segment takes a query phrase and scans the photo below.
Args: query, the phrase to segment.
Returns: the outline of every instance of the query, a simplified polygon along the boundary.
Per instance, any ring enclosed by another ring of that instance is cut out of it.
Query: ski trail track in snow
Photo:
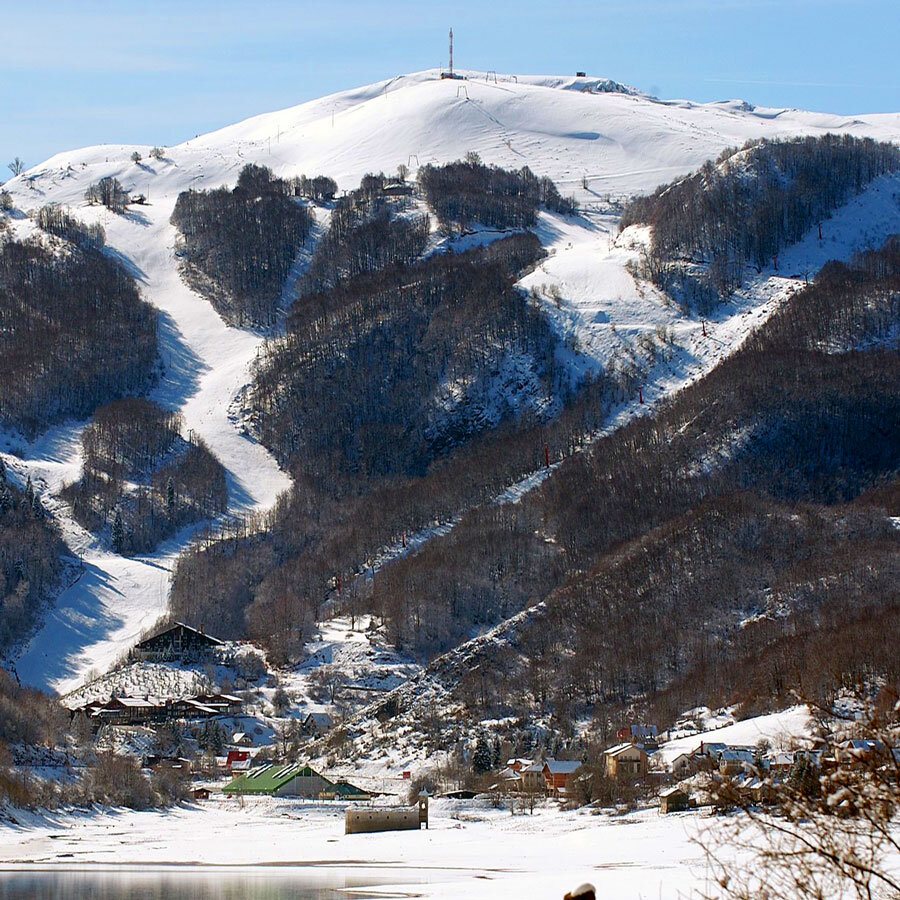
[[[145,298],[159,309],[159,347],[164,373],[150,396],[165,407],[181,411],[185,428],[204,440],[226,469],[230,516],[265,511],[291,483],[265,448],[239,432],[228,418],[229,403],[248,379],[248,369],[263,339],[251,332],[226,326],[209,303],[189,289],[181,279],[174,250],[175,230],[169,222],[175,198],[169,195],[125,218],[101,214],[111,252],[120,256],[138,280]],[[51,499],[48,504],[63,528],[64,537],[73,552],[83,558],[83,567],[73,584],[61,593],[45,622],[15,665],[22,682],[49,686],[64,694],[79,684],[94,671],[103,671],[166,611],[172,565],[202,523],[185,529],[150,555],[127,558],[109,552],[72,520],[66,505]],[[28,473],[45,494],[51,495],[79,476],[81,457],[79,437],[85,422],[58,427],[27,448],[27,461],[10,460],[23,479]]]
[[[108,247],[132,270],[146,298],[160,310],[160,354],[165,371],[151,398],[182,413],[185,427],[203,438],[228,471],[229,514],[263,512],[290,483],[265,449],[240,433],[227,414],[263,339],[258,334],[226,326],[208,303],[180,280],[170,216],[180,191],[232,185],[246,162],[269,165],[280,176],[328,174],[343,188],[355,188],[363,174],[455,160],[474,149],[489,163],[516,169],[524,165],[573,189],[588,210],[612,186],[617,197],[648,190],[751,138],[841,132],[892,140],[900,138],[900,114],[848,116],[747,107],[739,101],[704,104],[659,101],[637,94],[591,93],[598,80],[548,76],[505,76],[499,85],[484,82],[484,73],[468,73],[467,98],[457,97],[459,82],[441,81],[436,70],[405,75],[252,118],[170,148],[160,160],[129,161],[134,149],[147,156],[148,146],[102,145],[61,153],[6,183],[18,210],[31,211],[48,202],[60,203],[86,222],[99,221],[106,229]],[[54,493],[79,476],[81,422],[58,425],[33,442],[0,434],[0,444],[15,478],[32,477],[61,527],[73,555],[84,559],[82,574],[61,596],[16,666],[23,681],[67,692],[96,670],[104,670],[166,610],[172,563],[197,529],[187,529],[149,556],[126,559],[110,553],[75,523]],[[553,253],[522,287],[557,284],[563,300],[558,306],[544,297],[545,309],[561,337],[576,338],[585,353],[566,360],[578,370],[602,365],[618,340],[634,340],[640,331],[662,323],[674,329],[680,352],[668,363],[655,366],[644,394],[645,407],[632,403],[615,413],[611,428],[705,371],[770,311],[785,283],[779,278],[768,279],[767,294],[739,298],[713,322],[710,340],[698,344],[699,322],[679,318],[650,294],[642,297],[621,265],[627,249],[613,242],[614,219],[593,213],[584,220],[541,219],[541,238]],[[104,176],[117,177],[129,191],[145,193],[151,201],[119,217],[83,203],[84,190]],[[387,548],[377,563],[420,547],[454,525],[447,522],[407,539],[407,548]],[[547,477],[544,470],[507,489],[496,502],[513,501]],[[32,222],[17,212],[10,223],[21,238],[35,232]],[[619,338],[610,338],[612,322],[617,322]]]
[[[543,213],[536,230],[549,254],[534,271],[518,282],[521,288],[557,286],[560,302],[541,296],[544,311],[560,338],[576,338],[582,349],[565,360],[568,370],[581,374],[598,371],[614,354],[643,334],[653,334],[656,326],[670,328],[674,336],[671,358],[659,360],[649,368],[641,395],[611,408],[605,427],[585,436],[585,443],[573,452],[578,454],[639,416],[652,415],[661,402],[701,378],[732,353],[826,262],[833,259],[848,260],[857,250],[879,247],[889,235],[900,232],[900,172],[879,177],[824,222],[822,241],[813,227],[800,242],[782,251],[780,272],[763,270],[704,320],[683,315],[650,284],[636,282],[625,265],[636,258],[639,241],[649,239],[645,229],[632,228],[617,237],[617,219],[607,216],[593,216],[586,222]],[[420,552],[430,541],[448,535],[462,519],[463,512],[448,520],[432,523],[381,551],[355,576],[369,579],[388,562]],[[539,487],[569,456],[527,474],[497,494],[491,502],[496,505],[518,502],[529,492]]]

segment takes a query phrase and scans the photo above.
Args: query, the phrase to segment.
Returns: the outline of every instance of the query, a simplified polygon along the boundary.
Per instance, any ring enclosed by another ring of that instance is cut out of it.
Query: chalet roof
[[[190,707],[198,712],[199,712],[209,715],[217,715],[220,711],[213,707],[200,702],[194,699],[186,699],[181,701],[184,705]]]
[[[582,762],[578,760],[566,760],[546,759],[543,766],[548,769],[551,774],[571,774],[582,766]]]
[[[233,733],[231,739],[233,743],[237,743],[244,740],[247,736],[245,732],[240,731]]]
[[[754,758],[753,753],[749,750],[737,748],[727,748],[719,754],[720,760],[729,761],[739,761],[752,762]]]
[[[330,715],[324,712],[310,712],[304,720],[304,723],[311,721],[318,725],[324,725],[328,726],[332,723],[332,719]]]
[[[544,761],[538,760],[530,765],[523,769],[522,772],[533,773],[541,773],[543,770]]]
[[[173,625],[156,634],[149,637],[137,644],[137,648],[143,648],[154,643],[160,638],[178,631],[179,629],[187,631],[200,638],[205,642],[217,645],[224,643],[218,639],[199,630],[180,622],[175,622]]]
[[[647,752],[639,745],[634,744],[630,742],[624,742],[610,748],[605,751],[605,755],[611,757],[617,756],[628,750],[637,749],[643,754]]]
[[[709,755],[716,755],[728,749],[728,745],[720,742],[701,742],[700,746],[697,748],[697,752]]]
[[[849,739],[839,744],[839,748],[855,751],[861,751],[865,752],[873,750],[884,750],[884,745],[880,740],[872,739]]]
[[[796,754],[790,751],[777,751],[768,758],[771,765],[780,766],[790,766],[795,762]]]
[[[662,798],[665,798],[680,794],[687,797],[687,792],[677,786],[671,786],[659,792],[659,796]]]
[[[165,701],[161,698],[153,697],[146,697],[124,696],[122,697],[113,697],[105,706],[108,708],[114,708],[115,706],[131,708],[158,708],[165,705]]]

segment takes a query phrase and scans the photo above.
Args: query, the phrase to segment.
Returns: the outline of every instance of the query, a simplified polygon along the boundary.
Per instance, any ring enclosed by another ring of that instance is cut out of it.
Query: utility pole
[[[449,31],[449,73],[452,79],[453,73],[453,32],[451,27]]]

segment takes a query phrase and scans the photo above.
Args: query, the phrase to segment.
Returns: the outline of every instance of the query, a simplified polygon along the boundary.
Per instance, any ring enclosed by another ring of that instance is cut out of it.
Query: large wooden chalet
[[[71,711],[73,715],[80,712],[96,727],[105,724],[118,725],[141,725],[174,720],[195,720],[212,718],[216,716],[234,716],[240,714],[243,702],[240,697],[227,694],[210,694],[178,698],[165,698],[148,695],[114,697],[106,701],[92,701]]]
[[[134,655],[140,659],[158,661],[195,661],[211,658],[223,646],[223,642],[207,634],[201,629],[196,629],[183,623],[177,622],[169,628],[138,643],[134,650]]]

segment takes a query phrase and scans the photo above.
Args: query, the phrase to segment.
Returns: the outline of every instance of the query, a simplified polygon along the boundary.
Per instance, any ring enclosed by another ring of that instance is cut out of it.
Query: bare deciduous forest
[[[223,187],[213,191],[187,191],[178,197],[171,221],[179,229],[182,239],[180,249],[185,280],[210,301],[225,321],[236,326],[272,326],[276,320],[284,282],[300,248],[310,233],[312,218],[308,210],[293,198],[294,189],[291,183],[275,177],[269,169],[250,164],[243,169],[233,191]]]
[[[0,460],[0,657],[29,634],[54,591],[59,588],[63,572],[62,558],[68,551],[51,519],[45,514],[41,502],[30,482],[21,491],[8,481],[5,469]]]
[[[224,469],[203,442],[195,437],[189,441],[182,438],[180,416],[145,399],[133,398],[114,402],[98,410],[82,435],[83,459],[81,480],[64,488],[63,497],[71,503],[76,521],[94,532],[109,532],[112,549],[123,554],[150,552],[161,541],[186,525],[214,517],[228,506]]]
[[[878,176],[900,168],[900,149],[893,145],[844,135],[827,135],[823,137],[751,142],[740,150],[728,150],[690,176],[660,187],[651,195],[634,199],[623,211],[620,227],[644,223],[652,225],[652,242],[641,273],[682,303],[705,311],[743,284],[746,266],[777,266],[779,251],[800,239],[810,228],[828,218],[836,208]]]
[[[423,475],[433,459],[469,438],[512,417],[529,416],[540,420],[559,406],[562,387],[555,365],[556,340],[543,316],[511,285],[520,269],[538,259],[541,247],[533,235],[506,238],[483,250],[437,255],[411,266],[398,265],[346,279],[330,292],[304,296],[295,306],[286,336],[268,344],[248,398],[260,440],[299,478],[323,480],[336,493],[356,481],[369,485],[391,475]]]
[[[297,300],[293,307],[294,311],[307,305],[307,295],[319,297],[348,279],[397,264],[409,264],[416,260],[425,248],[429,230],[428,218],[410,211],[411,203],[407,195],[390,196],[385,193],[386,179],[384,174],[364,176],[358,189],[350,192],[339,200],[332,211],[329,228],[317,245],[309,266],[297,286]]]
[[[151,378],[157,358],[156,310],[141,299],[134,281],[120,264],[98,250],[101,235],[96,230],[75,226],[66,215],[44,215],[45,224],[52,230],[73,235],[78,246],[66,242],[54,251],[35,241],[0,240],[0,421],[32,435],[67,416],[86,417],[99,405],[125,395],[143,392]]]
[[[419,169],[418,180],[424,192],[428,203],[443,226],[467,227],[475,224],[498,228],[527,228],[535,225],[538,209],[542,206],[553,211],[569,215],[575,211],[574,200],[562,197],[552,179],[536,176],[527,166],[518,171],[510,171],[494,166],[484,166],[475,154],[464,160],[440,166],[426,165]]]
[[[376,574],[374,598],[399,644],[434,653],[452,646],[479,624],[494,624],[510,614],[509,598],[546,599],[546,606],[479,662],[487,683],[465,693],[476,717],[519,713],[536,707],[567,720],[574,714],[642,703],[663,720],[698,703],[784,701],[793,688],[827,701],[839,688],[875,672],[898,676],[894,647],[900,625],[900,536],[884,516],[897,513],[900,419],[900,363],[888,325],[896,320],[900,290],[900,244],[893,239],[880,251],[863,254],[849,266],[829,264],[813,286],[797,293],[739,352],[674,398],[654,417],[636,421],[564,464],[550,480],[515,506],[478,510],[415,556],[393,562]],[[552,558],[536,571],[522,564],[543,554]],[[557,588],[546,587],[555,568]]]

